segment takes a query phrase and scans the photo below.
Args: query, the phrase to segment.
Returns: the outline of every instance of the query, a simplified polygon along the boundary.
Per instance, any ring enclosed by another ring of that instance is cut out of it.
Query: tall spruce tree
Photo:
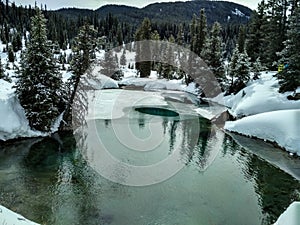
[[[194,45],[193,50],[199,57],[202,51],[206,41],[207,35],[207,21],[204,9],[201,9],[199,18],[197,18],[196,32],[194,39],[193,37],[193,42],[192,44]]]
[[[1,56],[0,58],[0,79],[3,79],[5,76],[5,71],[3,65],[1,61]]]
[[[13,50],[13,46],[11,45],[9,45],[8,50],[8,58],[9,62],[10,62],[14,63],[15,59],[14,51]]]
[[[124,49],[120,58],[120,65],[124,67],[124,69],[127,63],[126,56],[126,50]]]
[[[167,42],[171,43],[169,44],[164,45],[162,49],[163,51],[163,55],[162,57],[164,62],[161,63],[161,67],[159,71],[161,76],[164,78],[168,79],[172,79],[174,74],[175,70],[174,66],[166,62],[175,62],[175,50],[173,44],[175,43],[175,39],[172,34]]]
[[[140,77],[147,77],[150,75],[151,69],[151,61],[141,61],[141,54],[143,54],[143,58],[147,58],[149,59],[151,58],[151,54],[150,43],[146,42],[142,42],[138,44],[137,43],[136,56],[136,68],[139,72],[140,73]],[[149,18],[145,18],[142,23],[140,27],[138,29],[136,35],[136,41],[139,41],[150,40],[152,35],[151,29],[152,31],[151,22]]]
[[[263,31],[263,27],[266,27],[267,19],[265,10],[266,8],[265,1],[262,1],[258,6],[258,7],[257,11],[254,10],[252,14],[248,28],[249,28],[249,31],[247,35],[247,42],[246,49],[251,59],[251,62],[255,62],[258,57],[262,58],[266,47],[265,38],[267,34]]]
[[[285,48],[282,52],[282,57],[281,61],[285,64],[285,69],[277,75],[279,80],[280,87],[279,91],[282,92],[291,91],[295,91],[300,85],[300,54],[299,56],[300,48],[300,10],[299,6],[294,9],[293,13],[290,18],[290,22],[289,27],[287,33],[287,41],[283,44],[285,44]]]
[[[118,69],[117,63],[114,56],[112,51],[107,51],[104,56],[104,60],[101,61],[101,67],[102,67],[100,71],[101,73],[107,76],[112,77],[114,74]]]
[[[33,129],[49,132],[54,121],[58,116],[61,113],[60,108],[62,100],[61,98],[62,82],[61,75],[58,70],[55,59],[52,53],[52,44],[47,38],[46,20],[41,11],[37,7],[36,14],[32,19],[31,25],[30,38],[25,51],[23,52],[20,63],[21,67],[19,72],[17,75],[18,80],[15,86],[17,95],[21,104],[25,110],[26,116],[28,118],[29,124]]]
[[[238,93],[241,89],[245,87],[247,82],[250,80],[250,68],[251,68],[250,64],[250,60],[246,51],[244,49],[244,52],[240,53],[239,50],[239,45],[236,45],[236,48],[234,49],[230,64],[229,65],[229,74],[231,78],[231,81],[227,91],[228,94],[234,93],[234,94]]]
[[[277,63],[280,58],[277,53],[281,51],[284,47],[283,43],[286,39],[287,23],[287,11],[288,9],[287,0],[268,0],[267,4],[267,12],[266,14],[268,22],[262,27],[263,32],[265,32],[265,37],[264,44],[266,47],[261,58],[266,66],[270,69],[277,69]]]
[[[246,28],[243,26],[241,26],[239,31],[238,40],[238,49],[240,53],[244,52],[246,41]]]
[[[64,115],[64,119],[68,124],[71,118],[70,114],[71,110],[71,106],[73,103],[80,81],[81,76],[87,71],[91,64],[94,60],[95,56],[96,36],[97,32],[92,25],[89,25],[86,21],[82,27],[81,27],[77,36],[76,36],[72,45],[72,49],[73,53],[72,55],[72,59],[70,63],[70,68],[73,73],[69,83],[70,95],[69,99],[67,101],[67,106]]]
[[[222,54],[222,48],[221,29],[221,25],[217,22],[216,21],[213,25],[211,32],[211,35],[205,45],[203,50],[201,54],[202,58],[207,64],[213,72],[215,75],[218,81],[220,82],[224,81],[225,76],[224,71],[223,59]]]

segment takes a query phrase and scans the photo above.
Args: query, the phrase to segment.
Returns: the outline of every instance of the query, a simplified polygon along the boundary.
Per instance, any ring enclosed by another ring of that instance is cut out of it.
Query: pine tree
[[[184,35],[183,25],[181,24],[180,23],[178,30],[176,41],[177,44],[179,45],[183,45],[184,43],[185,38]]]
[[[194,13],[190,27],[190,34],[191,40],[190,49],[193,53],[195,51],[194,46],[195,48],[195,43],[194,45],[196,37],[197,25],[197,17]]]
[[[14,63],[15,59],[15,57],[12,45],[9,45],[8,50],[8,58],[9,62],[10,62]]]
[[[71,121],[71,114],[70,116],[71,109],[80,81],[81,77],[87,70],[89,68],[95,57],[96,36],[97,32],[92,25],[87,24],[89,23],[85,23],[80,29],[78,35],[76,36],[72,45],[72,50],[73,54],[69,56],[71,57],[70,68],[73,74],[69,82],[70,97],[67,101],[67,106],[63,118],[65,122],[70,123]],[[60,127],[63,128],[63,122]]]
[[[229,74],[231,78],[230,86],[231,88],[234,84],[234,80],[236,76],[237,78],[237,66],[239,54],[239,49],[237,44],[235,48],[234,48],[230,63],[229,64]]]
[[[22,49],[22,43],[21,36],[19,32],[16,32],[13,37],[12,44],[14,53],[15,52],[16,52]]]
[[[266,33],[264,43],[265,46],[263,54],[261,58],[269,69],[277,69],[277,63],[280,58],[277,53],[281,51],[284,47],[283,43],[286,39],[287,23],[287,11],[288,9],[286,0],[268,0],[267,5],[267,12],[266,14],[268,22],[261,29]]]
[[[221,25],[217,22],[216,21],[213,25],[211,32],[211,36],[210,37],[206,43],[203,50],[201,54],[202,58],[207,64],[213,72],[215,75],[218,81],[220,82],[224,81],[225,73],[224,75],[224,70],[222,52],[222,40],[220,35],[221,29]]]
[[[96,31],[92,26],[87,23],[85,23],[80,29],[78,34],[75,38],[72,47],[73,54],[72,56],[72,60],[70,64],[71,68],[72,73],[73,72],[75,80],[85,73],[94,59],[94,54],[96,42]]]
[[[126,50],[124,49],[120,59],[120,65],[124,67],[125,67],[127,62],[126,57]]]
[[[104,60],[101,61],[100,64],[102,68],[101,68],[100,72],[104,75],[111,77],[115,74],[114,73],[118,70],[118,67],[114,56],[112,51],[107,51],[104,56]]]
[[[261,72],[263,69],[263,67],[260,60],[260,58],[259,56],[253,64],[252,68],[253,76],[253,80],[259,79],[260,78]]]
[[[204,8],[203,10],[202,8],[200,12],[200,16],[197,20],[196,31],[195,37],[193,38],[193,42],[192,44],[194,45],[193,50],[199,57],[202,51],[206,41],[207,33],[207,21]]]
[[[236,70],[236,76],[237,80],[243,82],[246,86],[246,84],[250,79],[250,68],[251,68],[250,64],[250,60],[246,51],[242,52],[244,53],[239,53],[238,61],[237,62],[237,66],[235,72]]]
[[[236,94],[237,93],[246,86],[246,84],[250,79],[250,59],[247,53],[244,49],[244,52],[240,53],[239,51],[239,47],[237,44],[234,50],[229,67],[229,74],[231,78],[231,82],[229,87],[227,91],[227,95],[232,93]]]
[[[160,73],[162,77],[168,79],[172,79],[174,74],[175,70],[174,66],[169,64],[168,62],[173,63],[175,62],[175,58],[174,53],[175,49],[174,49],[173,45],[175,41],[173,35],[171,35],[168,42],[171,44],[165,44],[167,45],[163,47],[164,52],[163,53],[163,61],[165,61],[161,63]]]
[[[17,75],[18,80],[16,83],[16,92],[20,102],[24,109],[30,126],[35,129],[42,131],[50,131],[52,124],[61,112],[60,109],[62,101],[61,96],[62,81],[61,76],[56,65],[56,61],[52,53],[52,44],[47,38],[46,19],[40,10],[36,8],[36,14],[32,19],[31,26],[30,39],[27,45],[27,49],[23,52],[20,63],[21,67],[19,72]]]
[[[139,72],[140,73],[140,77],[147,77],[150,75],[151,69],[151,61],[141,61],[141,54],[143,54],[143,58],[150,59],[151,57],[151,50],[148,42],[142,42],[135,47],[137,47],[136,51],[136,68]],[[151,22],[149,18],[145,18],[142,23],[142,24],[138,29],[137,33],[136,34],[136,41],[150,40],[152,32]]]
[[[1,56],[0,58],[0,79],[3,79],[5,76],[5,71],[3,65],[1,61]]]
[[[244,26],[241,26],[239,31],[238,42],[238,49],[240,53],[244,52],[246,39],[246,31]]]
[[[287,33],[287,41],[283,44],[285,44],[285,48],[282,52],[282,62],[285,63],[285,69],[277,75],[279,80],[280,87],[279,91],[282,92],[291,91],[295,91],[300,85],[300,54],[299,56],[300,48],[300,6],[296,8],[291,16],[290,21],[289,27]]]
[[[265,10],[266,6],[264,1],[262,1],[258,6],[257,12],[254,10],[251,17],[249,26],[249,31],[247,35],[247,42],[246,49],[248,54],[251,59],[251,62],[255,62],[256,59],[260,57],[261,59],[263,56],[263,54],[265,50],[266,46],[264,39],[267,34],[265,33],[264,32],[263,27],[266,27],[267,20]]]

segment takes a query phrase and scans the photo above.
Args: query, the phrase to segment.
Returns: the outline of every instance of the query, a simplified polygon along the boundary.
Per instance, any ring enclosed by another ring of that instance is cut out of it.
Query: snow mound
[[[299,214],[300,208],[300,202],[293,202],[286,210],[278,219],[276,223],[273,225],[298,225],[300,220],[300,212]]]
[[[225,98],[222,94],[211,100],[213,101],[226,106],[230,108],[230,112],[233,116],[238,117],[253,115],[265,112],[276,111],[274,110],[300,109],[300,101],[291,101],[286,98],[292,93],[282,93],[284,94],[278,92],[279,88],[278,80],[272,76],[276,73],[272,72],[264,73],[259,80],[253,81],[245,88],[235,95],[225,96]]]
[[[0,84],[1,88],[0,93],[0,118],[2,118],[0,125],[0,140],[4,141],[17,138],[24,137],[31,137],[44,136],[47,134],[40,132],[31,130],[27,119],[25,115],[25,112],[14,93],[13,85],[5,81],[0,80]]]
[[[300,120],[300,109],[293,110],[283,110],[264,113],[246,117],[236,121],[227,121],[224,128],[229,131],[236,132],[241,134],[266,140],[277,143],[277,144],[285,149],[290,152],[295,153],[300,156],[300,126],[299,128]]]
[[[106,76],[101,74],[98,74],[98,75],[92,78],[89,78],[85,77],[85,81],[87,82],[87,85],[93,89],[97,90],[106,89],[112,89],[119,88],[118,82],[114,80],[109,77]]]
[[[0,205],[0,224],[11,225],[40,225],[38,224],[28,220],[22,216],[16,213],[15,213],[8,209]]]

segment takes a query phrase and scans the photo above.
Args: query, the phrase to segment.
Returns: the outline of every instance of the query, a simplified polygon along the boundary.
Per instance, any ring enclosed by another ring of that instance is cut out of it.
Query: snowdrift
[[[224,129],[246,135],[251,137],[255,137],[273,142],[275,142],[280,146],[290,152],[295,153],[300,156],[300,126],[299,128],[300,120],[300,109],[296,110],[282,110],[263,113],[243,118],[239,120],[230,122],[226,122]]]
[[[5,81],[0,80],[0,84],[1,88],[0,93],[0,116],[1,120],[0,127],[0,140],[4,141],[17,138],[24,137],[28,137],[45,136],[45,134],[41,132],[31,130],[29,126],[28,120],[26,119],[25,112],[14,93],[13,85]]]
[[[226,96],[224,97],[222,93],[211,101],[224,105],[229,108],[230,113],[235,117],[239,118],[240,117],[258,114],[259,113],[267,112],[279,110],[294,109],[300,109],[300,101],[291,101],[287,99],[287,96],[291,94],[291,92],[283,93],[279,93],[279,87],[278,80],[272,76],[276,73],[272,72],[266,72],[262,74],[260,79],[250,82],[245,88],[235,95]]]
[[[216,97],[208,100],[228,107],[228,110],[231,115],[238,119],[237,121],[227,121],[224,128],[229,131],[235,132],[244,135],[257,138],[276,143],[281,147],[290,152],[298,154],[300,157],[300,138],[299,136],[300,130],[299,126],[300,122],[300,101],[288,100],[288,96],[293,92],[279,93],[279,87],[278,80],[274,76],[277,72],[264,72],[260,79],[249,82],[246,88],[243,89],[235,95],[225,96],[223,93]]]

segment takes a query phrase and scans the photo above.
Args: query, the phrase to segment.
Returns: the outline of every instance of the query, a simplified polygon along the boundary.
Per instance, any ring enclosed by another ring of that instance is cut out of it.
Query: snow
[[[0,118],[2,118],[0,125],[0,140],[6,141],[6,140],[23,137],[31,137],[44,136],[47,134],[40,132],[31,130],[27,119],[26,118],[24,109],[21,106],[16,96],[12,87],[13,84],[7,82],[0,79],[0,87],[1,85],[0,94]]]
[[[203,117],[209,120],[212,120],[216,118],[223,113],[227,111],[228,110],[224,107],[220,105],[212,104],[211,104],[207,107],[202,107],[195,109],[196,112]]]
[[[159,79],[158,77],[158,73],[155,71],[151,71],[150,77],[146,78],[142,78],[136,77],[136,70],[130,69],[123,69],[124,77],[121,81],[117,82],[122,86],[128,86],[143,87],[145,91],[171,90],[174,91],[181,91],[185,92],[198,96],[200,91],[199,90],[194,82],[190,83],[187,87],[183,80],[175,80]]]
[[[295,153],[300,156],[300,127],[298,126],[300,121],[300,109],[293,110],[283,110],[268,112],[246,117],[236,121],[227,121],[224,128],[227,130],[243,134],[252,137],[257,137],[261,139],[270,141],[275,142],[280,146],[290,152]]]
[[[247,136],[254,137],[267,141],[275,142],[280,146],[291,153],[295,153],[300,156],[300,129],[297,125],[300,121],[300,101],[287,100],[287,97],[294,93],[290,92],[284,93],[279,93],[279,86],[278,81],[274,76],[275,72],[263,72],[260,79],[249,82],[245,88],[235,95],[225,96],[223,93],[216,97],[208,100],[228,107],[228,112],[239,120],[233,121],[227,121],[224,128],[226,130],[239,133]],[[196,111],[208,118],[212,118],[216,115],[212,111],[206,112],[201,108]]]
[[[121,85],[130,86],[143,87],[148,83],[153,81],[155,79],[149,78],[143,78],[129,77],[125,77],[125,78],[118,82],[120,86]]]
[[[158,80],[150,82],[149,82],[144,86],[144,90],[146,91],[161,90],[170,90],[183,91],[183,88],[177,80],[169,80],[171,81],[164,79],[160,79],[162,80]]]
[[[90,92],[88,97],[89,101],[89,110],[87,120],[102,119],[117,119],[125,116],[126,109],[134,107],[145,106],[145,105],[158,107],[159,106],[163,107],[168,105],[161,93],[157,92],[153,92],[133,91],[124,90],[118,89],[120,90],[102,90],[94,92]]]
[[[230,112],[233,116],[238,117],[253,115],[260,113],[273,111],[277,110],[292,109],[300,109],[300,101],[289,101],[286,97],[292,93],[285,93],[283,94],[278,92],[279,88],[278,80],[272,76],[276,73],[272,72],[266,72],[261,75],[261,78],[255,81],[250,82],[244,89],[235,95],[227,96],[224,97],[222,93],[211,101],[219,103],[226,106],[230,108]]]
[[[235,15],[242,17],[246,16],[244,15],[246,14],[242,13],[239,9],[235,8],[235,11],[232,11],[232,14]]]
[[[8,209],[3,206],[0,205],[0,224],[7,225],[38,225],[38,224],[31,221],[30,221],[19,214],[15,213]]]
[[[298,225],[300,220],[300,212],[299,214],[300,208],[300,202],[293,202],[286,210],[278,219],[274,225]]]
[[[83,75],[83,78],[86,78],[87,84],[93,89],[97,90],[106,89],[110,89],[119,88],[118,82],[114,80],[109,77],[106,76],[101,74],[99,74],[95,76],[97,77],[89,78]]]

